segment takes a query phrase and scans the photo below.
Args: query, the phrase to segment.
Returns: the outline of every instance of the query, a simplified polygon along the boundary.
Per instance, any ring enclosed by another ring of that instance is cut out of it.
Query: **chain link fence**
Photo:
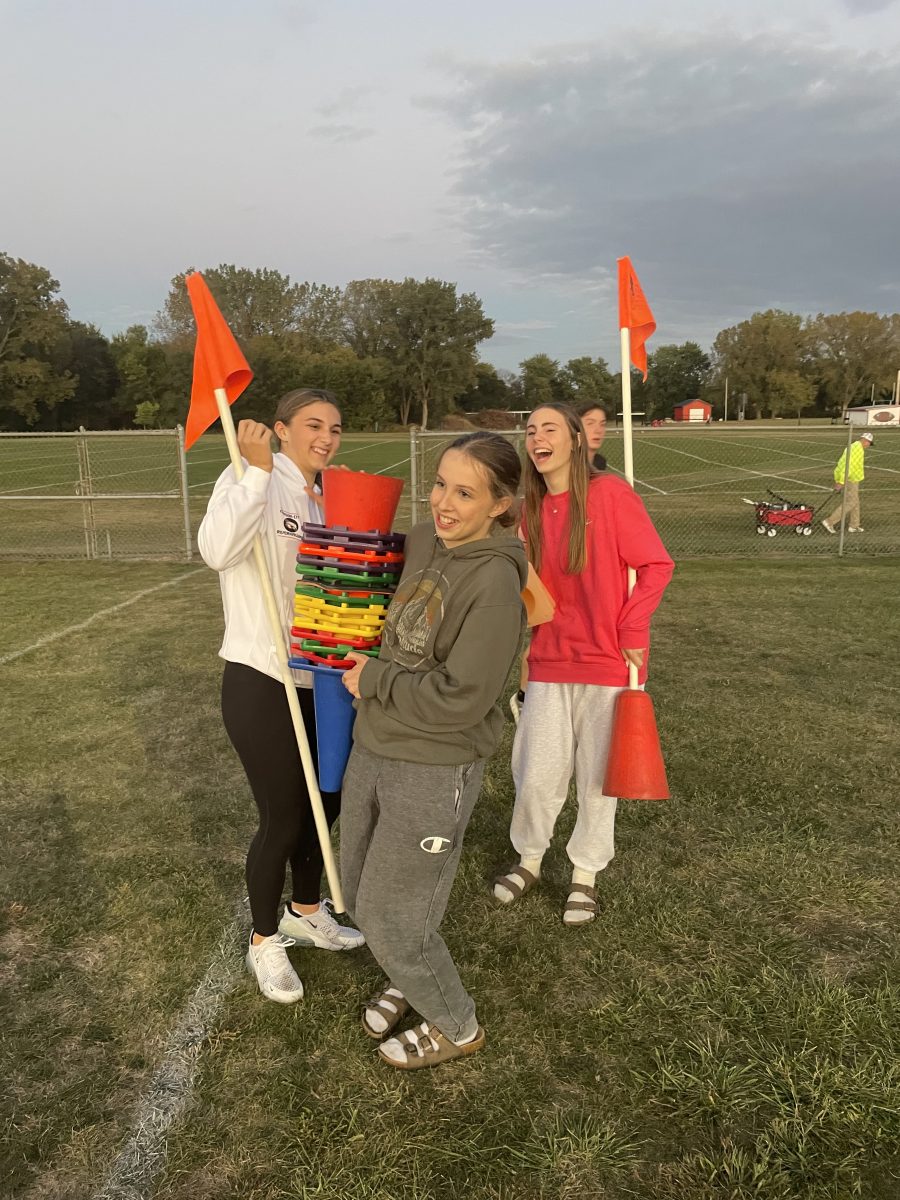
[[[862,533],[839,532],[831,536],[821,523],[840,505],[841,495],[834,491],[833,471],[848,442],[847,426],[758,425],[754,422],[734,427],[722,424],[634,428],[634,483],[671,555],[676,559],[714,556],[770,558],[774,556],[885,555],[900,553],[900,428],[875,428],[875,443],[865,454],[865,480],[860,487]],[[428,497],[440,454],[459,433],[412,431],[410,439],[412,521],[429,516]],[[602,449],[611,473],[623,476],[623,434],[621,428],[609,428]],[[502,431],[524,454],[524,430]],[[794,517],[798,524],[780,523],[777,512],[800,513],[802,505],[807,515]],[[777,506],[770,523],[755,506],[764,502]],[[850,435],[855,442],[863,428],[852,425]],[[840,509],[834,523],[840,528]]]
[[[840,501],[833,489],[833,470],[849,439],[846,427],[748,423],[740,425],[670,426],[634,429],[635,484],[673,558],[900,554],[900,428],[875,429],[876,441],[865,457],[865,479],[860,489],[863,533],[830,535],[820,523]],[[191,451],[189,484],[181,429],[138,432],[47,434],[0,434],[0,559],[191,559],[193,539],[215,480],[228,461],[223,437],[210,433]],[[429,516],[428,499],[440,454],[458,433],[413,431],[388,435],[351,434],[345,437],[339,460],[354,468],[409,477],[397,518],[398,529]],[[801,525],[761,524],[755,503],[806,505],[813,517]],[[611,473],[623,474],[622,430],[609,428],[603,448]],[[524,455],[524,430],[503,431]],[[854,441],[862,429],[853,427]]]
[[[174,430],[17,434],[0,432],[0,559],[190,559],[193,555],[183,432],[180,426]]]

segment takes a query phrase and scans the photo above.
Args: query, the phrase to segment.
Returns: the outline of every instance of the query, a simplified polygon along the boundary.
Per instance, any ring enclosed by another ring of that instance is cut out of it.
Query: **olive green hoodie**
[[[503,532],[447,550],[429,522],[415,526],[406,539],[404,571],[387,615],[379,659],[370,659],[361,672],[354,740],[370,751],[391,759],[430,764],[460,764],[489,757],[499,744],[504,719],[497,703],[522,642],[526,618],[520,594],[528,573],[524,547],[517,537]]]

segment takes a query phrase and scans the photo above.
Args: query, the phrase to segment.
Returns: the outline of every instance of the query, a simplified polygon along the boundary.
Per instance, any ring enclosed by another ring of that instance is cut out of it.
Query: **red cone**
[[[605,795],[636,800],[664,800],[670,797],[651,697],[641,690],[629,689],[620,693],[617,700],[603,790]]]
[[[391,532],[404,482],[402,478],[331,468],[323,472],[325,524],[330,527],[341,527],[357,531]]]

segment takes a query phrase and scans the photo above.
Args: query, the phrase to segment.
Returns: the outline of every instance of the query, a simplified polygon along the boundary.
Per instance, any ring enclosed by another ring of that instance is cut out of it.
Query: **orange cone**
[[[617,700],[603,789],[604,795],[636,800],[664,800],[670,797],[651,697],[641,690],[629,689],[620,693]]]
[[[391,532],[404,482],[402,478],[331,468],[323,472],[325,524],[330,527],[340,527],[358,531]]]

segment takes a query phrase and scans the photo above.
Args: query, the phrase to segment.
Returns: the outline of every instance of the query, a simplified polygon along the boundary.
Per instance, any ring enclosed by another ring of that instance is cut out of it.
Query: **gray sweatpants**
[[[391,984],[400,990],[417,1012],[453,1041],[470,1035],[477,1029],[474,1002],[464,989],[454,963],[438,929],[444,915],[460,858],[465,830],[479,794],[484,767],[483,761],[454,766],[418,764],[383,758],[356,745],[353,749],[343,781],[340,845],[341,881],[346,905]]]
[[[595,873],[604,869],[614,856],[614,830],[617,798],[604,795],[602,790],[616,700],[623,688],[584,684],[528,682],[512,752],[512,771],[516,793],[510,833],[512,844],[522,858],[540,858],[550,845],[555,823],[567,797],[569,784],[574,769],[578,809],[577,819],[566,851],[574,867]]]

